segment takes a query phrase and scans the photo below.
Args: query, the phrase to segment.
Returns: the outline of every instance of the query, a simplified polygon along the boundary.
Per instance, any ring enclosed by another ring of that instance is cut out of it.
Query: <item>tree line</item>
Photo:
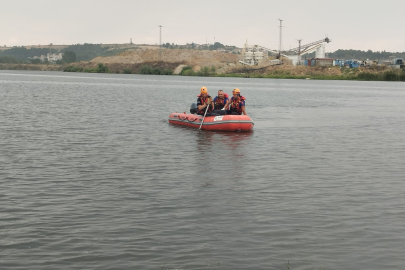
[[[101,56],[113,56],[127,49],[117,49],[108,46],[104,47],[100,44],[77,44],[75,45],[71,45],[59,51],[55,49],[43,48],[32,48],[28,49],[24,47],[14,47],[4,51],[0,51],[0,63],[41,63],[40,59],[35,59],[29,60],[29,58],[38,57],[42,55],[46,55],[49,53],[57,53],[61,52],[64,53],[64,58],[62,61],[58,61],[58,64],[65,63],[69,63],[79,61],[88,61],[96,57]]]
[[[382,60],[386,59],[388,60],[390,56],[394,56],[397,58],[401,58],[405,59],[405,52],[398,52],[374,51],[370,50],[366,51],[358,50],[344,50],[340,49],[332,53],[327,53],[327,57],[339,59],[350,59],[367,60],[365,59],[374,60]]]
[[[29,62],[28,57],[31,57],[45,55],[48,53],[57,53],[57,50],[53,49],[45,48],[34,48],[28,49],[24,47],[13,47],[7,50],[1,51],[0,52],[0,63],[27,63]]]

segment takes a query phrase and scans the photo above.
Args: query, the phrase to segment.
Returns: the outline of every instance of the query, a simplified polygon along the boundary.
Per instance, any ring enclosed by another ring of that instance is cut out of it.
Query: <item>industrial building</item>
[[[311,59],[306,59],[304,63],[304,65],[309,66],[319,66],[323,67],[328,66],[333,66],[334,64],[334,59],[332,58],[315,58]]]
[[[315,59],[318,59],[318,62],[323,65],[326,63],[329,63],[329,58],[325,58],[325,44],[331,42],[330,38],[325,38],[305,45],[301,45],[301,40],[299,40],[299,45],[297,48],[291,49],[287,51],[280,51],[274,50],[257,45],[248,45],[247,39],[242,51],[240,63],[246,65],[266,65],[279,64],[283,62],[283,59],[289,59],[293,65],[304,65],[305,61],[301,61],[301,56],[314,52],[316,53]],[[269,54],[275,55],[277,59],[273,60],[269,60]],[[320,61],[320,59],[325,59],[325,61]]]
[[[266,60],[269,58],[268,55],[268,49],[265,48],[257,45],[248,45],[247,39],[245,43],[241,53],[241,60],[239,61],[241,64],[254,66],[255,65],[259,65],[263,64],[264,60]]]

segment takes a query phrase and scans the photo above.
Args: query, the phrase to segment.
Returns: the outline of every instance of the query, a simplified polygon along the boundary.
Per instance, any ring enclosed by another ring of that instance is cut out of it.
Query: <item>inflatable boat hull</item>
[[[245,115],[223,115],[221,116],[206,116],[202,125],[201,129],[205,130],[216,131],[250,131],[253,129],[254,123],[250,117]],[[170,124],[190,127],[199,129],[203,116],[193,114],[179,113],[171,113],[168,120]]]

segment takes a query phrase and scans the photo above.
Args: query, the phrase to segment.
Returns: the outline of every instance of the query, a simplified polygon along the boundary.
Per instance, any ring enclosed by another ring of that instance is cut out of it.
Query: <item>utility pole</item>
[[[163,26],[161,25],[159,25],[160,31],[160,38],[159,45],[160,43],[159,52],[159,59],[161,60],[162,43],[162,31],[161,31]]]
[[[297,40],[299,44],[298,51],[298,60],[297,65],[301,65],[300,64],[301,57],[300,59],[301,53],[301,43],[302,39],[299,39]]]
[[[279,38],[279,59],[281,59],[282,42],[282,21],[284,20],[280,19],[279,18],[280,23]]]

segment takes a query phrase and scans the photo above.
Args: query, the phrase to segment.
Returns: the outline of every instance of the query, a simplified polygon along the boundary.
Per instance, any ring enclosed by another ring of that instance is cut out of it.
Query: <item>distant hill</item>
[[[55,50],[51,50],[48,48],[34,48],[28,49],[24,47],[13,47],[7,50],[1,51],[0,52],[0,57],[4,56],[5,57],[12,57],[19,60],[23,62],[28,62],[28,57],[31,57],[45,55],[50,52],[53,53],[58,52]]]
[[[108,46],[106,47],[99,44],[79,44],[75,45],[71,45],[61,50],[62,53],[69,51],[74,52],[76,55],[76,60],[79,61],[88,61],[96,57],[103,56],[112,56],[118,53],[120,53],[126,50],[124,47],[124,49],[111,47]]]
[[[98,44],[78,44],[74,45],[63,46],[61,49],[54,49],[54,47],[62,47],[60,46],[53,46],[52,50],[48,44],[48,48],[43,47],[39,48],[31,46],[32,47],[13,47],[6,50],[0,50],[0,57],[12,57],[21,61],[22,62],[28,62],[28,57],[31,57],[45,55],[48,53],[53,53],[70,51],[75,53],[77,61],[88,61],[96,57],[103,56],[112,56],[116,54],[120,53],[130,48],[136,48],[135,44],[131,46],[125,45],[117,45],[111,44],[110,46]]]

